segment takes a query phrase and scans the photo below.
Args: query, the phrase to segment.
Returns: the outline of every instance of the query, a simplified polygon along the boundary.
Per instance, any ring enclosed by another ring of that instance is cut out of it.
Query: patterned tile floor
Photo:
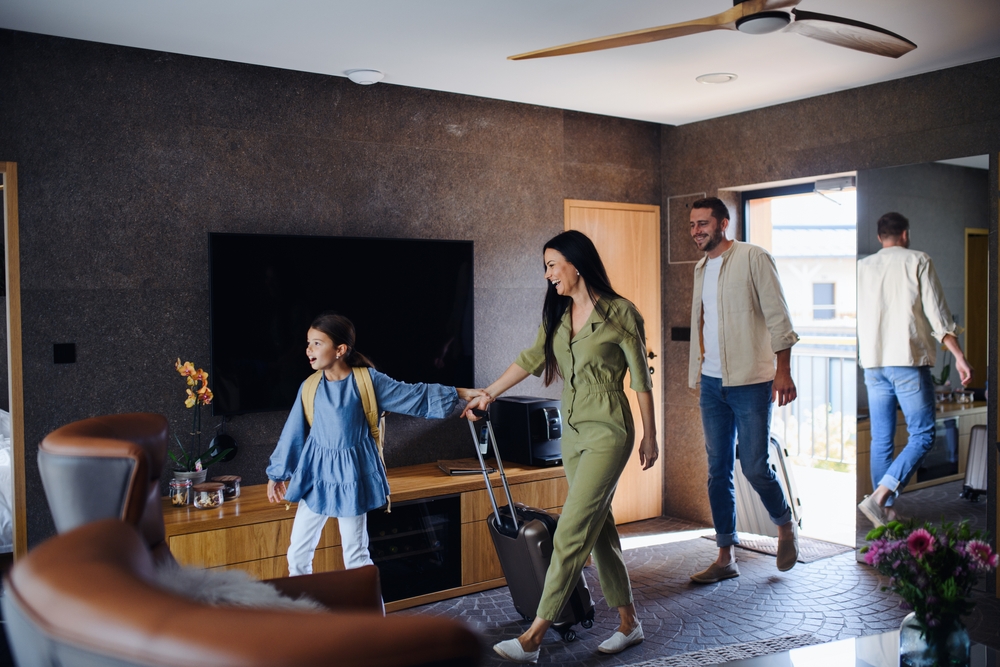
[[[712,542],[699,538],[705,527],[663,517],[622,527],[623,538],[645,536],[646,546],[626,549],[625,556],[632,580],[634,596],[646,637],[645,642],[613,657],[598,654],[595,648],[617,628],[617,613],[606,608],[594,568],[585,569],[597,609],[594,626],[590,630],[579,628],[576,642],[564,643],[556,632],[548,632],[539,661],[547,665],[627,665],[660,656],[678,654],[713,647],[791,635],[810,634],[825,642],[897,629],[904,614],[893,595],[879,591],[885,580],[868,566],[856,563],[853,551],[809,564],[799,564],[790,572],[778,573],[772,556],[738,549],[741,577],[702,587],[689,582],[690,574],[705,567],[715,556]],[[490,650],[494,642],[519,635],[528,626],[513,609],[507,588],[499,588],[396,613],[446,616],[466,621],[483,637],[485,666],[508,664]],[[966,623],[974,640],[1000,648],[1000,600],[985,596]]]

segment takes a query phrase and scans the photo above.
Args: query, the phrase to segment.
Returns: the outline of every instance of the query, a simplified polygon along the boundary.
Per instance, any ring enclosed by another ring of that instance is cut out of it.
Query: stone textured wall
[[[660,204],[660,125],[383,84],[365,87],[338,78],[0,30],[0,159],[18,162],[22,267],[28,528],[31,545],[54,532],[35,464],[38,440],[58,425],[97,414],[137,411],[163,412],[178,433],[186,432],[189,417],[182,404],[183,386],[171,365],[178,356],[209,367],[209,314],[207,232],[246,232],[457,239],[475,241],[476,382],[491,382],[534,337],[544,291],[540,246],[563,228],[563,198]],[[391,418],[388,427],[387,462],[391,466],[469,455],[468,430],[457,420],[437,422]],[[271,413],[233,418],[227,428],[240,444],[239,456],[216,472],[242,475],[245,484],[259,483],[285,415]],[[76,342],[77,364],[53,365],[52,343]],[[518,392],[558,396],[558,390],[529,379]]]
[[[1000,148],[1000,58],[677,127],[665,127],[662,133],[662,189],[665,210],[669,198],[700,192],[716,194],[719,189],[855,170],[873,169],[988,153],[992,153],[990,183],[997,183],[997,152]],[[665,429],[663,448],[665,453],[665,514],[710,523],[706,486],[707,468],[697,396],[686,389],[688,343],[664,341]],[[694,265],[663,263],[663,326],[668,335],[671,327],[688,327]],[[990,213],[991,247],[996,250],[997,213],[995,200]],[[991,304],[997,301],[995,272],[991,277]],[[995,367],[990,369],[991,387],[996,385]],[[991,349],[997,349],[994,332]]]

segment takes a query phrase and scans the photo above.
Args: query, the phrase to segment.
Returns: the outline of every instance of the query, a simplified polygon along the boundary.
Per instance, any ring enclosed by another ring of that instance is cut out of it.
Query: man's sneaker
[[[691,580],[697,583],[705,584],[716,583],[722,580],[731,578],[738,577],[740,573],[735,560],[726,565],[720,565],[714,562],[706,569],[690,576]]]
[[[886,526],[889,521],[884,508],[879,505],[871,496],[867,496],[859,503],[858,508],[872,523],[876,527]]]

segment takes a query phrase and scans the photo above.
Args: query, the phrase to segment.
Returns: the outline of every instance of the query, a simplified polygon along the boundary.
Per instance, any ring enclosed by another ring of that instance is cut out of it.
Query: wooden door
[[[987,375],[988,319],[989,314],[988,295],[988,247],[989,243],[988,230],[966,228],[965,267],[965,305],[964,309],[966,326],[964,350],[967,360],[974,370],[974,374],[971,387],[984,387]]]
[[[663,440],[661,362],[660,235],[660,212],[658,206],[565,200],[565,228],[581,231],[592,239],[602,258],[614,289],[635,304],[644,318],[647,350],[651,357],[649,363],[653,373],[653,395],[661,457],[651,470],[641,471],[637,446],[619,482],[612,508],[618,524],[662,516],[662,444]],[[635,392],[626,389],[636,426],[636,444],[642,436],[642,427]]]

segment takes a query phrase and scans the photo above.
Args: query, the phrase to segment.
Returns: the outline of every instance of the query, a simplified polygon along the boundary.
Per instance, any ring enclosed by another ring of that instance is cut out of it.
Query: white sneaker
[[[616,654],[632,646],[640,643],[644,640],[644,636],[641,624],[638,620],[635,627],[627,636],[618,630],[607,640],[601,643],[598,648],[599,652],[607,654]]]
[[[505,640],[495,644],[493,648],[496,653],[507,659],[517,663],[537,663],[540,651],[525,651],[517,638]]]

